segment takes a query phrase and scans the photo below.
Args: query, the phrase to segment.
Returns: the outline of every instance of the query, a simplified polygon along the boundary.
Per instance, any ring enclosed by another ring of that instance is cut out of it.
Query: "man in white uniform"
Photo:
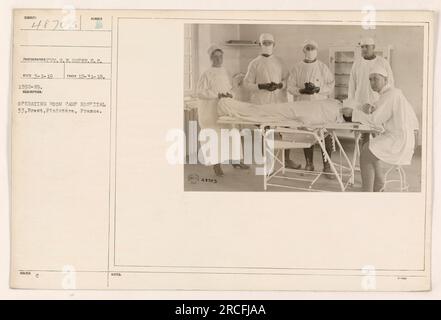
[[[247,72],[244,79],[244,85],[250,92],[250,102],[254,104],[267,104],[287,102],[286,80],[287,80],[288,73],[281,59],[273,54],[275,43],[273,35],[266,33],[262,33],[259,38],[259,42],[261,49],[261,54],[249,63]],[[285,150],[286,167],[298,169],[302,166],[295,163],[289,159],[289,150]]]
[[[292,94],[295,101],[304,100],[323,100],[329,98],[334,89],[335,81],[333,76],[326,64],[317,59],[318,49],[318,44],[312,40],[306,40],[303,45],[304,59],[298,63],[291,69],[287,83],[288,92]],[[304,149],[305,160],[306,160],[305,170],[310,171],[314,171],[313,156],[314,146]],[[331,156],[332,149],[332,139],[328,135],[325,139],[326,152]],[[323,155],[324,173],[332,173],[329,162],[328,163]],[[330,179],[336,178],[331,174],[327,174],[326,177]]]
[[[419,125],[414,110],[403,94],[400,90],[391,86],[388,82],[388,70],[380,66],[376,66],[371,70],[370,79],[371,86],[374,91],[379,93],[379,98],[373,105],[367,104],[363,105],[361,110],[349,108],[343,108],[342,111],[344,118],[352,121],[366,123],[383,128],[383,132],[370,139],[370,141],[363,146],[360,157],[360,164],[362,179],[362,185],[363,191],[381,191],[384,185],[384,165],[409,165],[413,156],[416,140],[416,135]]]
[[[247,72],[244,79],[245,86],[250,90],[251,94],[250,102],[254,104],[265,104],[287,102],[286,81],[288,74],[281,59],[273,54],[273,50],[275,45],[274,38],[270,33],[264,33],[259,36],[259,41],[261,48],[261,54],[249,63]]]
[[[291,69],[287,84],[288,92],[292,94],[295,101],[302,100],[323,100],[329,98],[334,89],[335,81],[333,75],[326,64],[317,59],[318,49],[318,44],[312,40],[308,40],[304,42],[303,47],[304,59],[300,61]]]
[[[209,160],[202,156],[204,165],[212,165],[215,173],[218,177],[225,175],[220,164],[228,160],[233,160],[233,166],[236,168],[247,169],[248,167],[240,162],[240,156],[236,157],[233,152],[228,154],[228,159],[224,159],[222,155],[221,142],[221,128],[230,129],[230,126],[222,126],[217,123],[218,117],[217,106],[220,99],[226,97],[232,98],[232,87],[229,76],[226,70],[223,66],[223,50],[218,46],[214,44],[209,47],[207,52],[212,63],[211,67],[201,74],[197,84],[197,92],[200,102],[198,108],[198,119],[201,129],[211,129],[215,131],[217,135],[218,150],[209,150],[210,143],[202,143],[201,149],[210,153],[214,152],[215,157],[207,157]]]
[[[390,66],[387,60],[380,56],[375,56],[375,41],[371,38],[363,38],[360,43],[362,57],[354,62],[350,75],[348,87],[348,99],[355,100],[362,105],[367,103],[372,104],[379,98],[379,94],[373,90],[372,90],[369,79],[370,71],[375,67],[381,67],[387,71],[388,85],[392,87],[394,86],[394,77]]]

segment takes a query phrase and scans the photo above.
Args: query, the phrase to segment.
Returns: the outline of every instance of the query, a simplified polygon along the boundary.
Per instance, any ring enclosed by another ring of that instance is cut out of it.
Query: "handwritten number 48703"
[[[47,20],[42,20],[34,21],[32,24],[31,28],[37,30],[43,29],[44,30],[66,30],[75,29],[76,27],[76,21],[70,21],[68,18],[66,21],[55,19],[51,20],[49,19],[45,19]]]

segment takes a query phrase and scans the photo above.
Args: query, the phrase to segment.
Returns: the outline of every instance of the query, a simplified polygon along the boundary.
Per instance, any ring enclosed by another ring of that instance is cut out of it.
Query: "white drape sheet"
[[[340,102],[332,99],[311,101],[299,101],[259,105],[239,101],[229,98],[224,98],[219,100],[218,107],[218,111],[219,117],[227,117],[239,119],[251,122],[272,122],[297,121],[304,124],[315,125],[329,123],[344,122],[339,110],[342,106]]]

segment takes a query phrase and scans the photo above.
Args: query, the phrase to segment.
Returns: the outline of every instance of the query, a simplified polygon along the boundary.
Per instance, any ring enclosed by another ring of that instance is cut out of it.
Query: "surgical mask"
[[[305,59],[311,61],[315,60],[317,57],[317,50],[311,50],[309,51],[305,51]]]
[[[261,51],[263,55],[264,54],[271,55],[273,52],[273,45],[267,46],[262,45]]]

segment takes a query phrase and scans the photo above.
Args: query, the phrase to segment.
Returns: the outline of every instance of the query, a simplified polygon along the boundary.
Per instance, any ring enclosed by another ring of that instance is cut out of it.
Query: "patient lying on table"
[[[246,121],[259,123],[264,122],[277,122],[296,121],[303,124],[317,125],[327,123],[344,122],[340,113],[341,103],[337,100],[332,99],[312,101],[300,101],[281,103],[259,105],[238,101],[231,98],[221,98],[218,104],[218,113],[219,117],[229,117]]]
[[[321,126],[329,123],[344,122],[340,111],[341,104],[339,101],[330,99],[326,100],[300,101],[259,105],[237,101],[230,98],[225,98],[219,100],[218,107],[218,114],[222,119],[231,118],[254,123],[269,124],[274,123],[280,125],[289,124],[289,126]],[[304,149],[306,163],[305,170],[314,171],[313,158],[313,150],[314,146]],[[334,179],[329,161],[326,160],[326,156],[322,152],[323,164],[323,172],[328,173],[324,176],[329,179]],[[330,135],[325,134],[324,142],[327,154],[330,157],[333,150],[332,139]],[[289,159],[289,152],[286,158]]]

